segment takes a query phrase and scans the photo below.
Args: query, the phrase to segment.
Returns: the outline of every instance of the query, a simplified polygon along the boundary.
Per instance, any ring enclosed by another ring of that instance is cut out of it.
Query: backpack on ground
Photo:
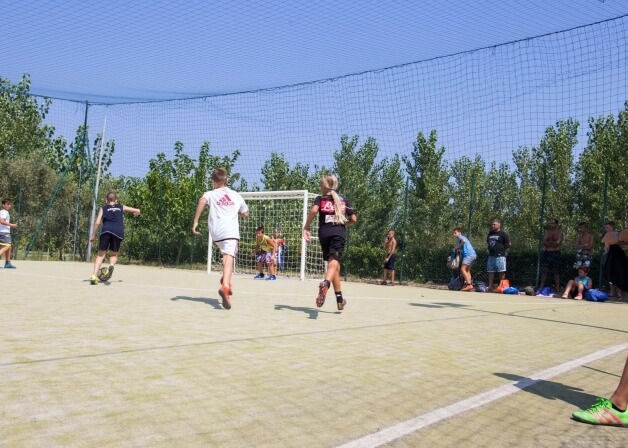
[[[448,289],[451,290],[456,291],[460,291],[464,285],[464,279],[460,275],[456,277],[455,278],[452,274],[450,281],[448,285]]]

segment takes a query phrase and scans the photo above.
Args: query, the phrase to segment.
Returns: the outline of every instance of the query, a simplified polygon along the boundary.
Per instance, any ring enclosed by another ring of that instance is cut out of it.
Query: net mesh
[[[378,277],[383,255],[377,249],[389,225],[397,226],[404,255],[399,261],[412,279],[447,282],[449,275],[444,260],[453,242],[450,228],[461,224],[480,252],[477,274],[483,276],[485,239],[491,217],[500,216],[514,243],[510,259],[520,284],[534,284],[538,278],[539,222],[553,214],[560,215],[568,241],[575,239],[575,222],[586,220],[597,235],[605,216],[628,222],[628,204],[615,191],[626,191],[625,173],[611,174],[607,189],[587,190],[557,204],[558,171],[565,171],[572,192],[581,155],[596,148],[589,121],[609,116],[615,124],[627,98],[626,16],[583,27],[493,47],[353,75],[272,89],[180,100],[114,104],[84,103],[54,99],[45,121],[55,127],[54,136],[65,136],[69,145],[84,122],[89,126],[89,151],[94,151],[95,135],[105,133],[105,140],[115,142],[115,152],[100,190],[117,189],[130,205],[144,207],[145,216],[131,223],[125,250],[130,261],[167,264],[202,263],[203,244],[185,237],[183,231],[167,240],[149,227],[188,228],[197,198],[207,187],[206,179],[186,170],[185,156],[197,162],[205,144],[216,166],[229,165],[234,188],[243,191],[266,189],[317,188],[315,175],[327,168],[339,174],[342,190],[358,207],[359,223],[350,235],[352,252],[357,258],[345,268],[362,277]],[[83,258],[88,234],[89,188],[69,194],[63,210],[79,212],[80,220],[67,220],[63,241],[51,230],[43,227],[33,251],[48,254],[53,250]],[[436,153],[442,148],[442,159],[435,165],[443,174],[441,201],[428,204],[421,194],[422,183],[432,171],[411,173],[416,148],[422,144],[416,135],[433,136]],[[523,148],[543,152],[545,146],[562,144],[560,136],[548,144],[548,129],[558,132],[573,130],[564,167],[553,160],[543,160],[549,172],[546,182],[537,168],[522,173],[514,155]],[[269,177],[263,168],[271,153],[281,154],[288,170],[283,182]],[[372,157],[358,158],[350,169],[342,158],[355,135],[357,152],[375,149]],[[31,230],[43,211],[22,200],[22,213],[29,214]],[[152,171],[168,165],[147,195],[142,186]],[[190,190],[177,196],[169,192],[187,178],[193,178]],[[402,182],[386,176],[385,169],[397,162]],[[542,181],[547,198],[544,211],[540,211]],[[614,154],[625,167],[626,151]],[[295,175],[300,185],[290,185],[289,175]],[[583,210],[579,204],[592,199],[591,206]],[[512,196],[502,196],[505,187],[513,189]],[[571,276],[570,266],[561,275]],[[526,194],[527,203],[517,202]],[[535,209],[525,216],[526,207]]]

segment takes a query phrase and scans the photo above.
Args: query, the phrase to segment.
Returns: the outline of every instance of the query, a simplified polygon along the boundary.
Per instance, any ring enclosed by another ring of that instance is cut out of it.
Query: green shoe
[[[99,281],[98,277],[97,277],[94,275],[93,275],[90,280],[90,283],[93,285],[98,285]]]
[[[597,425],[617,426],[628,427],[628,409],[622,412],[614,408],[612,403],[610,400],[603,398],[598,398],[597,403],[587,409],[575,412],[572,415],[573,419],[582,422]]]

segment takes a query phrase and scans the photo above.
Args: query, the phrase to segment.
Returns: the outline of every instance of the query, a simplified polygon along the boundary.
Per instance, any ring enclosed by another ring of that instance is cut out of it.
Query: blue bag
[[[488,289],[485,283],[481,281],[477,281],[475,284],[475,291],[478,292],[486,292]]]
[[[543,289],[537,290],[536,295],[537,296],[552,297],[552,288],[550,287],[544,287]]]
[[[519,290],[516,288],[514,287],[510,287],[505,289],[501,292],[504,294],[508,294],[517,295],[519,294]]]
[[[599,302],[603,302],[609,299],[608,295],[605,292],[598,289],[589,289],[585,294],[585,299],[589,301]]]

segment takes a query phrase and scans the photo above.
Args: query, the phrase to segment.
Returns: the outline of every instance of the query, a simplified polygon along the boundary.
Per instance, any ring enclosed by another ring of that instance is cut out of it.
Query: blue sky
[[[209,95],[269,88],[334,77],[418,61],[549,33],[628,14],[628,3],[624,0],[449,0],[362,0],[182,1],[144,0],[99,2],[91,0],[0,0],[0,75],[16,82],[24,71],[31,75],[34,93],[81,100],[159,99]]]
[[[32,93],[79,101],[102,102],[132,102],[203,96],[196,100],[114,105],[90,105],[88,116],[92,139],[108,119],[106,137],[116,139],[117,148],[112,167],[114,174],[143,175],[150,159],[161,151],[171,156],[175,140],[181,140],[193,158],[204,140],[211,141],[214,154],[225,155],[238,148],[243,154],[235,169],[254,182],[269,151],[282,151],[290,162],[330,166],[341,134],[377,137],[382,158],[410,152],[417,132],[436,129],[450,159],[479,154],[487,161],[508,162],[515,148],[537,145],[546,127],[572,116],[582,121],[579,149],[586,143],[586,118],[618,112],[626,98],[626,18],[506,45],[499,44],[560,31],[628,14],[628,2],[616,0],[492,1],[286,1],[176,2],[10,1],[0,0],[0,76],[16,81],[26,72],[31,75]],[[48,119],[69,141],[84,118],[84,104],[55,99]]]

